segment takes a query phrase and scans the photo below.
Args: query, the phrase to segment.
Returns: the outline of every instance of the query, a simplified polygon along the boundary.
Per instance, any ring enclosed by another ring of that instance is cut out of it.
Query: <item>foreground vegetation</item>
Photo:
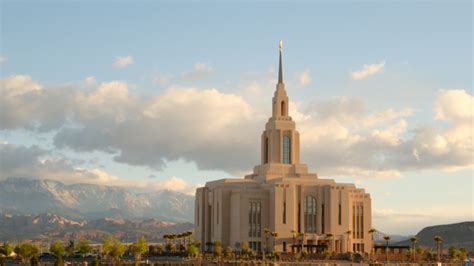
[[[64,265],[65,261],[82,261],[94,265],[105,264],[121,264],[124,260],[133,261],[137,264],[145,260],[162,257],[174,257],[199,261],[241,261],[250,260],[291,261],[326,260],[367,261],[375,261],[377,254],[373,254],[373,250],[369,253],[336,253],[329,250],[318,254],[309,254],[305,252],[293,253],[273,253],[275,246],[275,239],[279,236],[275,232],[265,231],[264,252],[257,252],[251,249],[247,242],[240,243],[233,248],[229,246],[224,248],[219,241],[205,244],[207,252],[200,253],[201,243],[192,239],[193,232],[188,231],[180,234],[167,234],[162,237],[167,241],[163,244],[149,244],[143,235],[133,243],[126,244],[109,235],[104,237],[101,244],[93,244],[88,240],[84,238],[69,241],[65,243],[59,240],[52,242],[46,248],[39,243],[25,241],[14,246],[8,242],[4,242],[0,247],[0,266],[5,266],[7,258],[16,260],[24,264],[39,265],[39,261],[48,261],[55,265]],[[409,251],[404,254],[403,261],[416,262],[431,262],[435,261],[454,262],[462,261],[470,256],[474,257],[474,249],[470,253],[465,249],[452,246],[446,250],[442,249],[443,237],[435,236],[436,251],[430,248],[416,247],[417,239],[414,235],[410,240],[412,244]],[[386,236],[385,238],[387,249],[390,237]],[[388,253],[385,253],[385,261],[389,261]],[[332,238],[332,234],[327,234],[327,238]],[[295,236],[293,243],[297,244]],[[274,238],[269,242],[270,237]]]

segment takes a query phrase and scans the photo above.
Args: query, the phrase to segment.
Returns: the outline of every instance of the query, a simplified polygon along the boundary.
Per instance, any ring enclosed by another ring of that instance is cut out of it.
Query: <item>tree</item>
[[[199,253],[199,249],[200,243],[197,241],[190,243],[187,246],[187,250],[186,250],[189,257],[196,258]]]
[[[57,240],[50,245],[50,251],[56,258],[55,266],[59,266],[62,265],[62,258],[65,253],[65,248],[62,242],[63,241]]]
[[[291,231],[293,238],[293,242],[292,251],[293,253],[295,248],[296,248],[297,232],[295,230],[291,230]]]
[[[302,239],[301,244],[301,252],[303,253],[305,238],[305,234],[306,233],[302,232],[298,234],[300,235]]]
[[[456,260],[460,257],[460,253],[461,253],[459,249],[457,247],[453,246],[451,246],[450,248],[449,246],[448,252],[449,258],[452,260]]]
[[[122,242],[121,241],[117,239],[113,239],[113,242],[110,248],[108,255],[114,259],[115,260],[119,260],[123,255],[126,249],[126,246],[122,244]]]
[[[276,240],[278,236],[278,233],[276,232],[271,232],[271,234],[273,242],[272,248],[272,252],[275,253],[276,249]]]
[[[269,228],[265,228],[264,230],[265,240],[265,253],[270,252],[269,251],[269,246],[268,242],[270,234],[271,234],[271,230]],[[264,253],[264,258],[265,256],[265,255]]]
[[[422,257],[422,256],[424,253],[424,249],[421,247],[417,247],[416,250],[416,252],[418,256],[418,258]]]
[[[374,238],[374,234],[376,231],[376,229],[372,228],[367,232],[371,235],[371,237],[372,247],[370,251],[370,257],[371,259],[374,252],[375,248]]]
[[[443,238],[440,236],[435,236],[434,239],[435,243],[436,241],[437,247],[437,261],[439,262],[441,259],[441,243],[443,242]]]
[[[249,243],[247,241],[243,241],[240,246],[241,252],[246,255],[249,253]]]
[[[467,253],[467,249],[463,247],[459,249],[459,259],[462,260],[466,259],[468,255]]]
[[[67,245],[65,249],[66,254],[69,256],[73,256],[75,253],[75,242],[72,240],[70,240]]]
[[[158,254],[162,254],[163,250],[164,250],[164,246],[162,244],[158,244],[154,247],[156,248],[156,253]]]
[[[84,238],[81,238],[77,244],[76,247],[76,252],[80,254],[84,259],[86,255],[92,251],[92,249],[91,242],[88,240]]]
[[[331,233],[327,233],[326,235],[326,239],[329,239],[330,241],[330,253],[334,252],[333,251],[333,243],[334,235]]]
[[[112,236],[110,235],[105,235],[102,241],[102,252],[101,252],[103,256],[107,257],[109,254],[112,248],[113,244],[113,240],[114,240]]]
[[[231,246],[227,246],[227,247],[224,252],[225,254],[223,255],[227,258],[232,258],[233,252],[233,250]]]
[[[144,236],[141,236],[136,242],[132,244],[132,252],[137,260],[140,260],[141,256],[147,252],[148,248],[148,244]]]
[[[385,251],[386,255],[386,260],[388,264],[388,259],[389,257],[388,252],[389,254],[389,240],[391,239],[390,236],[386,235],[382,238],[386,241],[386,247]]]
[[[412,236],[411,235],[410,240],[412,244],[412,260],[415,261],[416,259],[415,253],[416,255],[415,249],[416,243],[418,239],[416,236]]]
[[[350,237],[352,233],[352,232],[353,231],[349,230],[344,233],[347,235],[346,244],[346,252],[350,252]]]
[[[9,257],[12,252],[13,252],[13,248],[9,242],[4,242],[2,246],[0,248],[0,254],[2,254],[6,257]]]
[[[214,244],[214,253],[217,258],[220,258],[221,255],[223,250],[222,249],[222,243],[219,241],[215,241]]]
[[[24,262],[24,263],[33,258],[38,256],[40,250],[38,246],[34,244],[28,242],[24,242],[22,243],[17,245],[14,250],[21,258],[22,262]]]

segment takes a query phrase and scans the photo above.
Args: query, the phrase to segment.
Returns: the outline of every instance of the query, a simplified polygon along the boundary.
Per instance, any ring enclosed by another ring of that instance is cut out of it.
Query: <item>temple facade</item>
[[[204,187],[197,188],[195,200],[195,238],[200,241],[202,250],[210,249],[215,241],[220,241],[225,249],[228,246],[237,249],[245,242],[256,251],[290,252],[294,251],[319,252],[326,250],[332,252],[370,252],[372,244],[370,232],[371,226],[371,197],[364,189],[356,188],[354,184],[338,183],[331,179],[320,179],[316,173],[310,173],[306,164],[300,163],[300,135],[288,111],[289,101],[283,80],[282,49],[280,42],[280,49],[278,81],[272,102],[272,113],[261,136],[261,163],[253,168],[253,173],[238,179],[224,179],[207,182]]]

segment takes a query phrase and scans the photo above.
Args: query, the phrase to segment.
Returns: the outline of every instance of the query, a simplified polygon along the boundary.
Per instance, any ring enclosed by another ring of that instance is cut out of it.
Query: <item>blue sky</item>
[[[372,193],[375,226],[386,231],[403,234],[414,233],[425,225],[473,219],[472,142],[472,124],[466,123],[466,117],[472,119],[472,3],[468,1],[401,1],[381,3],[344,1],[307,3],[193,2],[189,3],[108,1],[99,3],[88,1],[57,2],[1,1],[0,72],[3,83],[4,107],[1,111],[8,114],[1,129],[1,141],[15,149],[39,147],[42,156],[32,157],[36,167],[4,169],[4,175],[28,175],[59,179],[65,182],[86,182],[123,184],[155,182],[157,188],[175,188],[189,193],[197,185],[222,177],[239,177],[258,164],[259,136],[269,112],[277,65],[278,40],[284,39],[284,76],[299,131],[306,142],[301,159],[322,176],[355,183]],[[406,150],[422,157],[420,163],[407,163]],[[185,147],[193,128],[204,135]],[[119,125],[124,121],[138,130],[127,132]],[[26,91],[21,99],[4,96],[17,94],[11,91]],[[345,143],[340,150],[330,146],[331,141]],[[192,121],[187,120],[194,108],[200,108]],[[341,158],[341,154],[356,154],[358,159]],[[236,165],[224,165],[224,159],[239,161]],[[130,63],[116,66],[118,56]],[[153,114],[142,120],[134,118],[144,113]],[[373,72],[364,72],[364,65],[374,68]],[[362,78],[353,78],[356,71],[362,71]],[[192,124],[195,118],[202,119],[200,126]],[[218,139],[218,145],[210,147],[211,139]],[[332,134],[342,139],[325,139]],[[149,121],[156,121],[156,127],[149,126]],[[32,90],[38,98],[32,100]],[[37,125],[52,124],[41,128]]]

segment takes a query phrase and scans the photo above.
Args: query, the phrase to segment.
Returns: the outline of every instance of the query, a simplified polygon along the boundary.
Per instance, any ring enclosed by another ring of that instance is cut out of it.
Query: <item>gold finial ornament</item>
[[[279,44],[280,52],[282,51],[283,46],[283,42],[281,39]]]

